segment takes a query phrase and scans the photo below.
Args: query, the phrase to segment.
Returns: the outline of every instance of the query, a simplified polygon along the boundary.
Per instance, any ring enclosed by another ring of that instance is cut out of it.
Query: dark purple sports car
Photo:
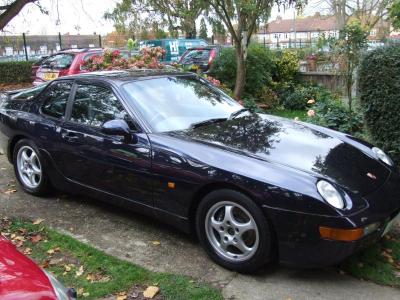
[[[366,245],[379,239],[388,231],[400,211],[400,175],[392,160],[380,149],[348,135],[312,125],[248,111],[222,92],[197,75],[179,72],[146,70],[142,71],[114,71],[64,77],[38,87],[2,95],[0,107],[0,136],[1,146],[14,166],[16,177],[26,192],[39,196],[49,191],[50,187],[89,195],[152,216],[197,236],[210,257],[223,267],[242,272],[252,272],[271,261],[300,266],[311,267],[335,264]]]

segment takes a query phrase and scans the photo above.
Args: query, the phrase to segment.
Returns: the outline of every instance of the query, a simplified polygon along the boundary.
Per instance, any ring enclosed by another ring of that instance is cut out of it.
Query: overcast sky
[[[92,34],[95,32],[98,34],[105,34],[113,31],[113,26],[111,22],[104,20],[103,15],[106,10],[111,10],[119,0],[40,0],[40,4],[49,11],[49,15],[45,15],[41,13],[39,8],[34,4],[28,4],[17,17],[13,19],[5,29],[6,34],[20,34],[24,32],[28,34],[57,34],[59,31],[63,34],[67,33],[74,34],[78,33],[78,26],[80,34]],[[286,10],[274,8],[271,19],[275,19],[278,14],[285,18],[293,18],[294,10],[290,9]],[[305,9],[305,14],[312,14],[317,10],[311,3],[317,0],[310,0],[311,4]]]

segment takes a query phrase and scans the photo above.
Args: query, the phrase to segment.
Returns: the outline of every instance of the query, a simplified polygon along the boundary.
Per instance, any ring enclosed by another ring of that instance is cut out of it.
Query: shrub
[[[292,50],[286,49],[282,51],[276,52],[275,65],[276,65],[274,74],[274,81],[279,82],[293,82],[298,74],[300,65],[298,56],[296,52]]]
[[[253,44],[249,46],[246,65],[246,82],[244,92],[245,97],[257,97],[262,88],[267,84],[271,82],[274,65],[271,51],[257,44]],[[231,89],[234,89],[236,76],[236,56],[234,48],[225,48],[214,62],[210,70],[210,75],[219,80]]]
[[[363,123],[362,114],[359,112],[351,112],[348,108],[344,106],[340,99],[331,98],[327,101],[317,102],[315,104],[310,106],[310,110],[308,112],[308,117],[307,121],[321,126],[327,127],[331,129],[351,134],[357,136],[362,136],[363,132]]]
[[[330,92],[330,91],[323,87],[315,85],[288,84],[282,83],[279,88],[279,92],[281,100],[281,104],[287,109],[296,110],[302,110],[306,108],[308,100],[313,100],[319,103],[329,101],[336,98],[336,96]]]
[[[364,117],[368,131],[375,143],[393,157],[398,162],[400,162],[400,45],[393,45],[388,47],[380,48],[368,53],[364,58],[361,64],[359,75],[360,103],[364,113]]]
[[[108,49],[104,51],[104,53],[100,55],[95,55],[91,57],[83,63],[89,71],[106,70],[133,69],[149,68],[152,69],[162,69],[163,65],[158,60],[165,54],[165,50],[159,47],[146,48],[141,49],[141,55],[131,57],[127,59],[122,56],[119,50],[112,51]]]
[[[20,83],[31,82],[32,71],[32,67],[33,61],[17,61],[13,62],[0,62],[0,83]]]

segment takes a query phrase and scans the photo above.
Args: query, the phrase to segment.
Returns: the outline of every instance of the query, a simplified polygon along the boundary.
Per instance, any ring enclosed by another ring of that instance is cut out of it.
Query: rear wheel
[[[39,151],[34,143],[30,140],[26,139],[21,139],[16,145],[14,149],[13,156],[14,171],[19,182],[25,191],[31,194],[36,195],[42,195],[46,194],[49,190],[49,181],[46,174],[43,160],[40,155]]]
[[[196,222],[197,232],[202,245],[211,258],[220,265],[232,270],[245,273],[254,272],[270,260],[273,247],[273,240],[271,237],[271,230],[266,218],[258,207],[251,199],[239,192],[232,190],[225,189],[212,192],[205,197],[201,202],[198,209]]]

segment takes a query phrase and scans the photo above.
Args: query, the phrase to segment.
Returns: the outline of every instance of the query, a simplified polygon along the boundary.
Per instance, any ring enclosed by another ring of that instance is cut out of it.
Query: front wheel
[[[264,265],[270,260],[273,247],[273,241],[270,227],[266,218],[256,204],[248,197],[236,191],[224,189],[212,192],[205,197],[201,202],[198,209],[196,222],[197,232],[201,243],[210,257],[216,262],[226,268],[243,273],[250,273],[255,271]]]
[[[13,160],[14,170],[17,178],[19,182],[25,191],[31,194],[36,195],[42,195],[46,194],[49,190],[49,181],[47,177],[43,160],[40,155],[39,151],[34,143],[30,140],[22,139],[16,145],[14,149],[13,156]]]

